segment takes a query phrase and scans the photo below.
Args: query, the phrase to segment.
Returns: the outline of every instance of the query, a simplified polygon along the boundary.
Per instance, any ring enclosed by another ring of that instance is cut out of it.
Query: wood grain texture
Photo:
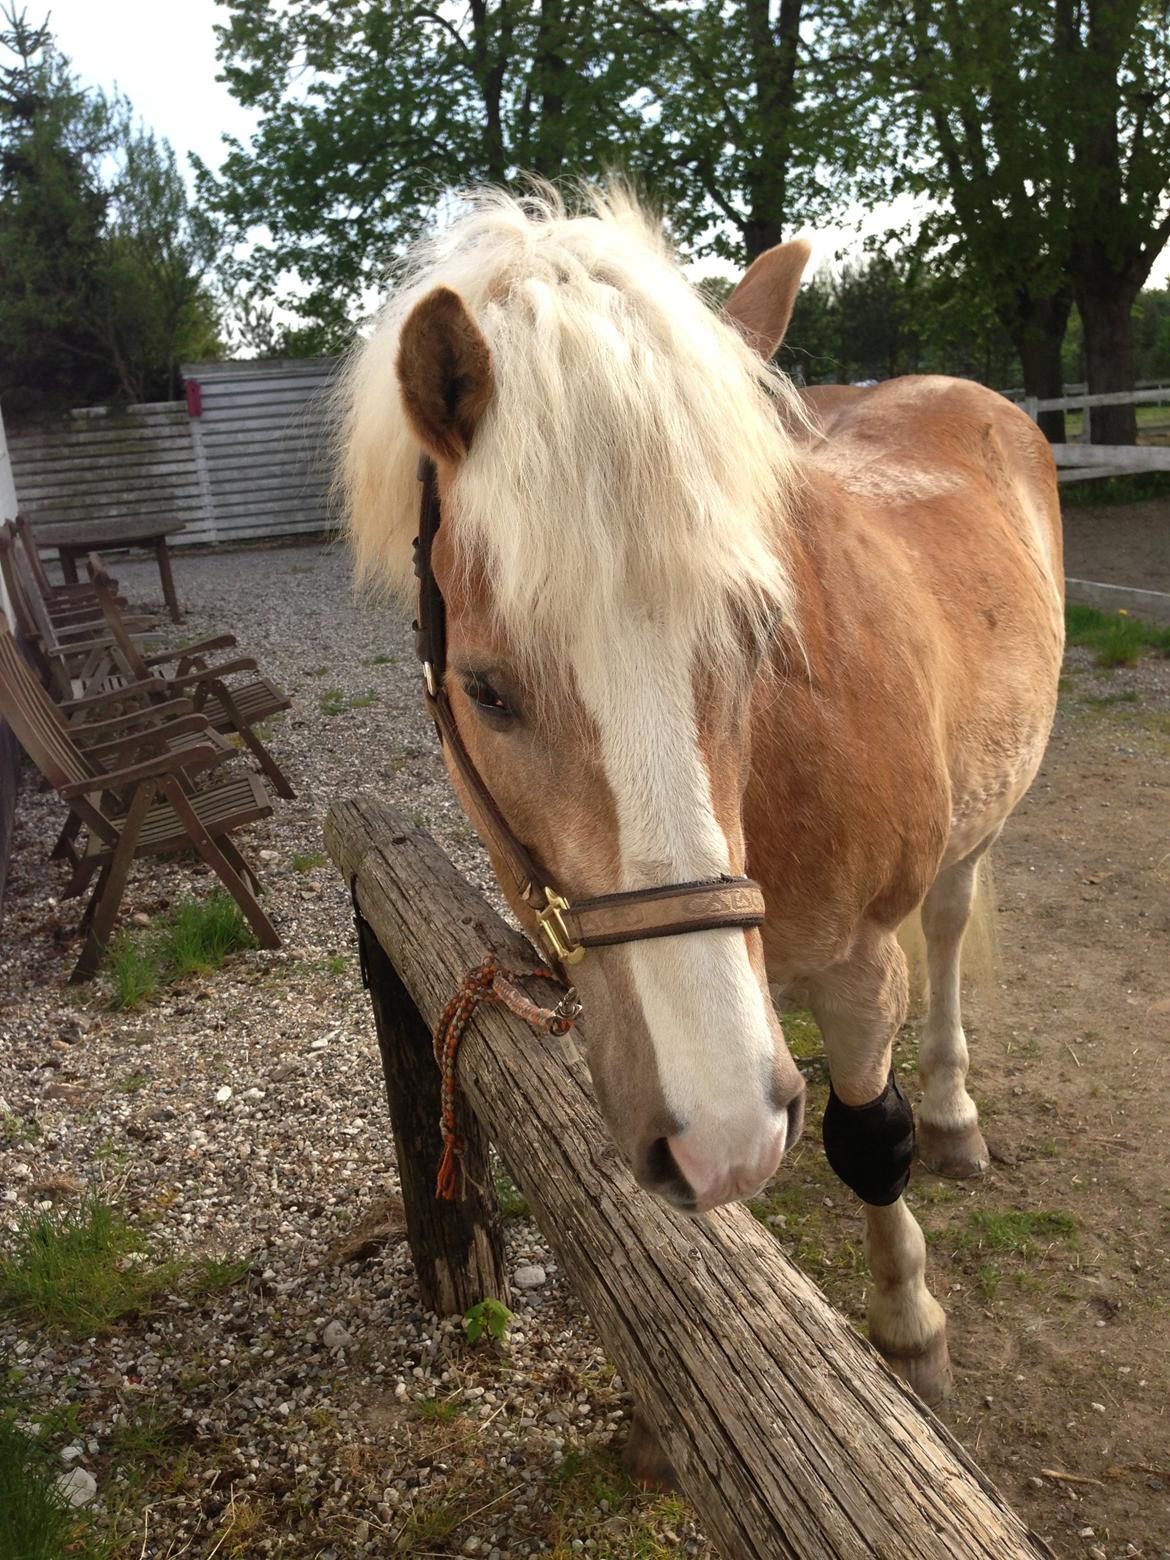
[[[955,1440],[784,1256],[778,1244],[741,1207],[690,1220],[642,1193],[622,1164],[595,1107],[584,1063],[497,1008],[482,1009],[465,1037],[459,1060],[460,1086],[533,1208],[537,1220],[712,1536],[728,1560],[860,1560],[938,1560],[942,1557],[1026,1557],[1050,1553],[1011,1510]],[[533,967],[534,955],[525,939],[508,929],[427,836],[371,795],[335,803],[326,822],[326,844],[347,880],[356,875],[358,904],[427,1025],[433,1025],[463,972],[490,950],[516,968]]]

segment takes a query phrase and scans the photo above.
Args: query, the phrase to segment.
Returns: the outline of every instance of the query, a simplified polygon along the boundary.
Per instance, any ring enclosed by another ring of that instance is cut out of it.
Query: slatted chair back
[[[19,566],[15,538],[15,526],[11,520],[5,520],[0,526],[0,573],[15,616],[17,630],[25,641],[40,641],[41,629],[29,601],[22,570]]]
[[[92,781],[95,798],[102,791],[101,776],[73,741],[61,715],[30,666],[5,620],[0,614],[0,711],[19,741],[46,780],[56,789]],[[104,840],[116,842],[118,829],[104,816],[93,800],[83,796],[73,799],[71,805]]]
[[[49,598],[56,588],[46,572],[37,544],[33,527],[27,516],[18,513],[13,524],[18,546],[23,551],[37,588],[44,597]]]
[[[88,574],[111,637],[114,641],[124,670],[133,682],[151,677],[151,669],[128,631],[116,599],[116,584],[95,552],[88,556]]]

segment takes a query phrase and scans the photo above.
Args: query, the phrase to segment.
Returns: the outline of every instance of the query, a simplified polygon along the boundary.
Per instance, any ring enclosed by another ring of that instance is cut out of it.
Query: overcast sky
[[[222,158],[221,134],[227,132],[245,139],[255,122],[254,116],[240,107],[218,80],[213,26],[224,14],[214,0],[52,0],[50,20],[59,45],[84,81],[107,88],[119,86],[148,126],[170,141],[185,168],[188,152],[195,152],[214,169]],[[814,267],[857,239],[855,229],[846,227],[801,235],[812,239]],[[876,232],[905,218],[905,209],[858,214],[866,231]],[[1150,282],[1163,286],[1170,275],[1170,248],[1161,255]],[[28,7],[30,19],[39,20],[41,8],[32,0]],[[718,268],[707,262],[696,269],[708,272]]]

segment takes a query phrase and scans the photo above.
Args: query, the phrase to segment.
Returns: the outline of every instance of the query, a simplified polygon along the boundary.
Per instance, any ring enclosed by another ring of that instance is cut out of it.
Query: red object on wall
[[[201,416],[203,411],[202,394],[199,382],[194,379],[187,379],[185,383],[185,390],[187,409],[190,417],[195,418]]]

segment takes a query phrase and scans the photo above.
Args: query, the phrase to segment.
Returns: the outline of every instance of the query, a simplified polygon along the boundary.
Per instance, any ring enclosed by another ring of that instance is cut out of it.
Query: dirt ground
[[[1073,578],[1158,591],[1170,591],[1170,498],[1164,497],[1127,505],[1065,504],[1064,513],[1066,573]]]

